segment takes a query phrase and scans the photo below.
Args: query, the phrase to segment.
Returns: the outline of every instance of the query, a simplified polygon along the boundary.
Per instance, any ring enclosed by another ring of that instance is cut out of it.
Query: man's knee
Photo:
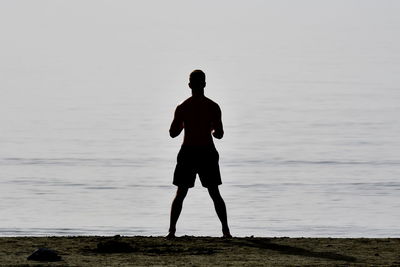
[[[187,194],[188,190],[188,188],[184,187],[178,187],[176,194],[176,195],[175,199],[183,201]]]
[[[210,196],[214,201],[222,199],[222,198],[219,191],[218,186],[213,186],[215,187],[208,187],[208,191]]]

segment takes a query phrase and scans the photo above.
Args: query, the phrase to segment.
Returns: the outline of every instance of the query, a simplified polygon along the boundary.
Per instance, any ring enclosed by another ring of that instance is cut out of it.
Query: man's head
[[[205,78],[206,80],[205,74],[203,71],[199,70],[194,70],[190,75],[189,82],[189,86],[192,90],[196,91],[199,90],[203,90],[206,85],[206,83]]]

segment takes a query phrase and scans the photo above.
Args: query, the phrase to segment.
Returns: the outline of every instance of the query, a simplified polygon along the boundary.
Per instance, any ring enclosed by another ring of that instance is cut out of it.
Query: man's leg
[[[178,187],[175,198],[174,199],[172,203],[171,209],[170,220],[169,234],[166,236],[170,238],[175,237],[176,228],[176,224],[180,215],[182,208],[183,202],[187,194],[189,188],[185,187]]]
[[[212,187],[208,187],[208,191],[214,203],[214,206],[219,219],[220,219],[222,226],[223,237],[227,237],[228,238],[232,237],[228,226],[227,217],[227,213],[225,203],[220,194],[218,186],[214,186]]]

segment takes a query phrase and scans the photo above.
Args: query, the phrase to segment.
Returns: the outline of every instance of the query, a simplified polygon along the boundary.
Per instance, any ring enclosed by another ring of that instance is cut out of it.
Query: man
[[[204,72],[200,70],[195,70],[190,74],[189,85],[192,91],[192,96],[186,100],[176,108],[174,118],[169,131],[172,138],[178,136],[184,128],[184,140],[181,148],[178,154],[177,163],[174,174],[173,184],[177,186],[177,190],[176,195],[172,203],[168,238],[175,238],[176,224],[182,209],[182,205],[189,188],[193,187],[196,179],[196,174],[198,174],[203,187],[207,187],[210,197],[212,198],[217,215],[221,222],[223,237],[230,238],[231,236],[227,221],[227,215],[225,203],[220,194],[218,186],[222,184],[218,165],[219,155],[214,145],[212,136],[218,139],[222,138],[224,133],[221,118],[221,111],[218,105],[208,98],[204,96],[204,89],[206,85]]]

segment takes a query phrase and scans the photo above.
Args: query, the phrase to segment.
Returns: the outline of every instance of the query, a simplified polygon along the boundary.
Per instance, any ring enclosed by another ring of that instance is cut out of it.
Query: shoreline
[[[231,239],[226,239],[215,237],[206,237],[184,236],[168,240],[164,237],[134,236],[80,236],[30,237],[0,237],[0,266],[142,266],[248,266],[367,266],[400,266],[400,238],[311,238],[267,237],[235,237]],[[56,251],[62,260],[53,262],[26,260],[28,256],[32,254],[37,248],[46,248]]]

